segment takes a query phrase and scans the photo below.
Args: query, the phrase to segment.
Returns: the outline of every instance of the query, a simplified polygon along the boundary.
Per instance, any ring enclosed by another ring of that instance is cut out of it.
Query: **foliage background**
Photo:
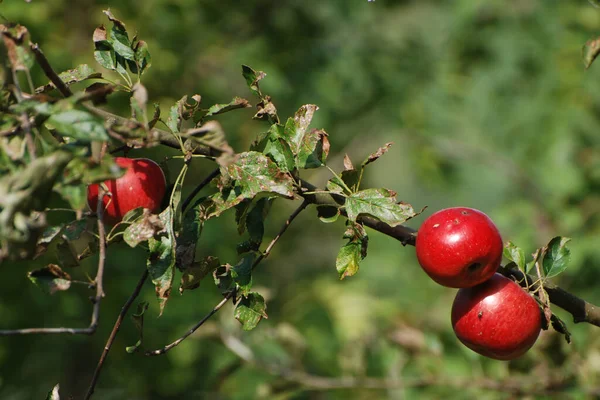
[[[242,63],[267,72],[262,88],[271,95],[282,116],[291,115],[301,104],[314,103],[320,107],[312,125],[329,131],[333,154],[328,164],[340,170],[344,152],[358,161],[387,141],[396,142],[388,154],[369,169],[364,186],[384,186],[399,192],[399,198],[427,211],[408,225],[417,227],[424,217],[441,208],[460,205],[482,209],[495,220],[504,237],[531,251],[558,234],[572,237],[573,264],[556,282],[592,303],[600,303],[599,279],[600,181],[600,82],[597,64],[586,72],[581,64],[581,45],[600,30],[600,12],[583,0],[569,2],[525,0],[455,1],[329,0],[325,1],[225,0],[70,1],[66,0],[25,1],[5,0],[0,6],[2,16],[26,26],[59,72],[81,63],[95,65],[91,35],[95,26],[106,22],[100,10],[108,8],[149,43],[154,65],[143,78],[151,99],[167,108],[184,94],[201,93],[204,105],[228,101],[235,95],[251,98],[239,71]],[[455,291],[437,286],[420,270],[412,250],[381,234],[372,233],[369,252],[358,275],[339,283],[334,266],[344,224],[322,225],[312,209],[298,219],[254,276],[267,298],[269,318],[251,333],[241,333],[229,306],[191,338],[160,359],[127,354],[123,349],[137,340],[133,323],[125,323],[102,375],[96,396],[103,399],[198,398],[251,399],[256,397],[314,399],[507,398],[508,394],[476,388],[486,379],[533,383],[555,378],[565,383],[557,398],[594,398],[600,387],[600,336],[594,326],[574,326],[565,314],[575,340],[568,346],[558,335],[545,331],[532,351],[520,361],[504,363],[484,359],[459,346],[450,328],[449,311]],[[78,397],[86,388],[114,320],[144,268],[144,254],[124,247],[110,247],[99,331],[93,336],[38,336],[1,338],[0,350],[0,399],[42,398],[57,381],[63,394]],[[28,282],[24,272],[40,266],[30,262],[3,266],[0,284],[0,324],[3,329],[36,326],[86,326],[90,309],[84,287],[49,297]],[[152,305],[146,319],[145,346],[159,347],[181,335],[217,303],[220,293],[208,280],[196,291],[173,296],[160,319],[150,285],[142,294]],[[298,384],[288,384],[259,365],[244,363],[223,344],[219,331],[251,350],[260,364],[268,364],[277,371],[302,370],[321,377],[368,376],[407,381],[428,376],[441,384],[421,388],[306,391]],[[234,262],[237,237],[231,215],[207,224],[198,252]],[[243,151],[265,125],[251,120],[252,109],[225,114],[221,120],[236,151]],[[270,218],[270,234],[275,233],[294,205],[278,204]],[[188,191],[213,168],[198,160],[187,178]],[[116,95],[109,107],[126,116],[129,102],[125,95]],[[160,159],[173,153],[155,149],[138,154]],[[318,171],[307,179],[321,186],[330,176]],[[47,82],[37,67],[33,72],[36,84]],[[92,258],[83,266],[93,274],[96,262]],[[171,180],[179,166],[174,159]]]

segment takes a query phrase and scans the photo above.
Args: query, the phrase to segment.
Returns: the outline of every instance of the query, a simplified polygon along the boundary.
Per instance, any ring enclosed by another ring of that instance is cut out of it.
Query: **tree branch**
[[[100,358],[94,373],[89,387],[84,399],[87,400],[92,396],[102,368],[116,336],[120,328],[124,318],[132,304],[139,294],[148,276],[148,270],[145,269],[133,292],[123,306],[114,325]]]
[[[545,282],[543,286],[550,299],[550,302],[570,313],[573,317],[574,323],[586,322],[600,327],[600,307],[594,305],[584,300],[549,282]],[[418,232],[411,228],[401,225],[392,227],[382,222],[370,217],[359,217],[360,222],[371,228],[398,240],[404,245],[415,245]],[[333,206],[339,207],[344,202],[344,198],[340,195],[321,193],[314,194],[315,191],[319,192],[317,188],[308,182],[302,181],[302,187],[300,195],[313,205]],[[527,275],[527,281],[524,274],[516,268],[507,268],[501,265],[498,272],[508,277],[514,277],[521,286],[527,287],[527,283],[536,282],[537,278]],[[308,192],[311,194],[303,194],[303,192]],[[538,287],[538,284],[533,288]]]
[[[103,285],[103,278],[106,255],[106,242],[105,227],[103,222],[104,210],[103,198],[106,194],[100,186],[99,191],[97,209],[96,207],[98,222],[97,220],[99,239],[99,257],[96,277],[94,281],[96,290],[96,295],[91,299],[93,303],[93,307],[90,325],[86,328],[66,328],[62,327],[56,328],[31,328],[11,330],[0,330],[0,336],[7,336],[37,334],[81,334],[90,335],[94,334],[98,326],[101,300],[104,296]]]
[[[69,97],[73,95],[73,94],[69,87],[62,81],[58,75],[54,70],[45,56],[38,44],[31,44],[30,47],[35,56],[37,62],[40,66],[46,75],[64,97]]]
[[[232,290],[203,318],[180,338],[168,345],[160,349],[145,352],[145,356],[156,356],[164,354],[168,351],[175,347],[192,334],[209,319],[221,309],[234,295],[236,291]],[[251,268],[254,270],[262,260],[264,260],[270,253],[276,243],[285,232],[296,217],[308,206],[309,202],[305,200],[290,216],[286,221],[278,233],[269,244],[266,249],[254,262]]]
[[[220,174],[220,170],[221,169],[217,168],[211,172],[204,180],[197,185],[194,189],[186,198],[182,204],[182,210],[184,213],[191,202],[198,193],[216,177]]]

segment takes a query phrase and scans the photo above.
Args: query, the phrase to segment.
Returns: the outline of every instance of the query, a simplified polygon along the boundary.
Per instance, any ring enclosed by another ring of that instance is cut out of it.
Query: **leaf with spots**
[[[314,112],[319,109],[316,105],[308,104],[302,106],[296,113],[294,117],[289,118],[286,123],[284,128],[283,137],[289,144],[294,154],[299,155],[305,135],[313,117]]]
[[[32,271],[27,274],[28,278],[37,286],[45,292],[52,295],[58,291],[64,291],[69,289],[71,285],[71,278],[69,274],[65,272],[57,265],[53,264],[50,264],[42,268]]]
[[[356,221],[359,215],[366,215],[371,216],[393,227],[403,223],[409,219],[417,215],[411,205],[403,203],[396,203],[396,193],[390,190],[382,188],[378,189],[371,188],[363,190],[352,194],[346,198],[345,207],[348,217],[352,221]]]
[[[241,298],[235,309],[234,316],[242,325],[242,329],[246,331],[254,329],[263,318],[268,318],[266,311],[266,304],[263,296],[256,292],[251,292]]]
[[[261,98],[263,97],[259,87],[259,82],[267,75],[262,71],[255,71],[250,67],[242,64],[242,73],[250,90],[256,95]]]
[[[324,166],[328,155],[330,146],[327,133],[323,130],[317,129],[313,129],[303,136],[297,156],[297,167],[305,169],[316,168]]]
[[[344,239],[348,239],[348,241],[340,250],[336,258],[336,266],[340,279],[344,279],[346,277],[355,275],[358,271],[360,263],[367,255],[368,237],[362,225],[351,221],[348,221],[346,230],[343,237]]]
[[[202,280],[208,275],[213,273],[220,265],[219,259],[217,257],[209,256],[198,262],[195,262],[187,267],[183,272],[181,280],[179,291],[181,295],[186,290],[193,290],[199,287]]]

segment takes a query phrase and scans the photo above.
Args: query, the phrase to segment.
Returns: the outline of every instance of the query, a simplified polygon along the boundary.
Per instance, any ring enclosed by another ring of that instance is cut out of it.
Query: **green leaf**
[[[123,233],[123,240],[131,247],[135,247],[139,244],[152,238],[159,234],[166,232],[166,228],[160,216],[152,213],[147,209],[143,209],[143,215],[139,219],[127,227]]]
[[[595,39],[591,39],[586,42],[582,49],[582,57],[585,68],[588,69],[600,53],[600,37]]]
[[[372,216],[393,227],[403,223],[416,215],[411,205],[403,203],[396,203],[396,193],[387,189],[382,188],[380,189],[367,189],[354,193],[346,198],[345,207],[348,217],[351,221],[355,221],[358,216],[362,214]]]
[[[109,138],[102,119],[85,111],[74,109],[53,114],[46,122],[53,126],[58,132],[64,136],[71,137],[85,142],[98,141],[107,141]]]
[[[64,291],[69,289],[71,285],[71,278],[69,274],[65,272],[57,265],[53,264],[49,264],[43,268],[28,272],[27,276],[33,283],[45,292],[52,295],[58,291]]]
[[[69,268],[77,267],[80,265],[78,257],[76,252],[71,242],[67,240],[63,240],[58,242],[56,249],[56,255],[59,262],[62,267]]]
[[[56,384],[52,390],[47,394],[46,400],[60,400],[59,388],[60,388],[59,384]]]
[[[328,155],[330,146],[327,133],[323,130],[313,129],[303,136],[298,154],[298,168],[308,169],[311,168],[316,168],[324,166]]]
[[[344,279],[346,277],[355,275],[358,271],[360,263],[367,255],[368,237],[362,225],[351,221],[347,221],[348,226],[343,236],[344,238],[349,240],[340,250],[336,259],[336,266],[340,279]]]
[[[111,70],[116,70],[116,56],[113,48],[111,44],[108,40],[108,37],[106,29],[103,24],[95,29],[93,35],[94,47],[95,45],[94,57],[99,64],[105,68]]]
[[[208,117],[224,113],[232,110],[251,107],[251,106],[247,100],[239,97],[235,97],[230,103],[224,104],[216,104],[210,107],[204,117]]]
[[[231,268],[231,276],[233,280],[238,286],[241,292],[241,293],[245,295],[249,293],[252,286],[252,266],[257,256],[255,252],[250,252],[243,255],[236,265]]]
[[[212,274],[220,265],[219,259],[217,257],[209,256],[204,259],[196,263],[191,264],[184,270],[181,279],[179,291],[181,295],[186,290],[192,290],[198,288],[201,282],[208,274]]]
[[[263,79],[267,75],[261,71],[255,71],[250,67],[242,64],[242,73],[250,90],[256,95],[261,98],[263,97],[259,87],[259,81]]]
[[[139,338],[135,345],[126,347],[126,351],[131,354],[136,352],[141,348],[143,341],[143,332],[144,318],[144,314],[147,310],[149,306],[149,302],[142,302],[138,304],[136,312],[132,316],[133,321],[137,331],[139,335]]]
[[[176,260],[175,245],[175,239],[172,228],[173,224],[173,214],[170,206],[160,214],[160,219],[162,223],[166,228],[166,234],[156,238],[151,238],[148,240],[149,248],[149,255],[147,261],[147,267],[151,278],[154,285],[160,308],[160,314],[161,316],[165,305],[170,295],[174,277],[174,269]]]
[[[81,184],[67,185],[58,184],[54,186],[53,190],[61,195],[61,197],[67,201],[73,210],[85,210],[87,203],[87,187]]]
[[[563,272],[567,267],[571,259],[570,252],[566,245],[571,240],[570,238],[557,236],[552,239],[547,245],[547,249],[543,257],[542,264],[543,272],[546,278],[551,278],[556,276]]]
[[[526,264],[525,257],[523,249],[519,248],[510,241],[505,244],[504,251],[504,256],[509,260],[514,262],[521,271],[525,272]]]
[[[302,106],[296,113],[293,118],[289,118],[286,123],[284,128],[283,137],[289,144],[294,154],[299,155],[307,129],[311,122],[314,112],[319,109],[316,105],[308,104]]]
[[[257,251],[261,244],[264,234],[264,222],[270,210],[270,208],[275,198],[273,197],[266,197],[258,200],[247,216],[246,221],[246,225],[250,238],[249,240],[255,245]]]
[[[262,318],[268,318],[266,311],[266,304],[264,299],[258,292],[250,292],[240,300],[235,309],[234,316],[242,325],[242,330],[249,331],[256,327]]]

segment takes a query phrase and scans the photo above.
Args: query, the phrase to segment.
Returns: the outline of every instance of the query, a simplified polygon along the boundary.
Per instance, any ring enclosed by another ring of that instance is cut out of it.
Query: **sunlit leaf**
[[[346,211],[350,220],[355,221],[359,215],[368,215],[374,217],[391,226],[395,226],[403,223],[416,215],[411,205],[396,202],[396,193],[390,190],[381,188],[382,189],[366,189],[352,194],[346,199],[345,206]]]
[[[251,107],[251,106],[247,100],[239,97],[235,97],[230,103],[224,104],[216,104],[210,107],[204,117],[208,117],[224,113],[232,110]]]
[[[47,122],[55,128],[61,135],[75,138],[84,142],[99,141],[107,141],[109,137],[104,125],[104,121],[100,118],[88,112],[74,109],[51,115]]]
[[[149,209],[144,209],[142,217],[132,224],[127,227],[123,233],[123,240],[131,247],[135,247],[139,244],[152,238],[158,234],[166,232],[166,228],[160,216],[151,213]]]
[[[520,248],[515,245],[509,240],[504,247],[504,256],[511,261],[513,261],[521,271],[525,272],[526,264],[524,251]]]
[[[240,300],[235,309],[234,316],[242,325],[242,329],[246,331],[254,329],[258,324],[262,318],[268,318],[266,311],[266,304],[263,296],[256,292],[250,292]]]
[[[250,67],[242,64],[242,73],[250,90],[256,95],[262,98],[262,94],[259,87],[259,81],[263,79],[267,75],[261,71],[255,71]]]
[[[563,272],[567,267],[571,259],[570,252],[566,245],[572,239],[558,236],[553,238],[547,245],[547,250],[544,255],[542,262],[543,272],[546,278],[551,278],[556,276]]]

